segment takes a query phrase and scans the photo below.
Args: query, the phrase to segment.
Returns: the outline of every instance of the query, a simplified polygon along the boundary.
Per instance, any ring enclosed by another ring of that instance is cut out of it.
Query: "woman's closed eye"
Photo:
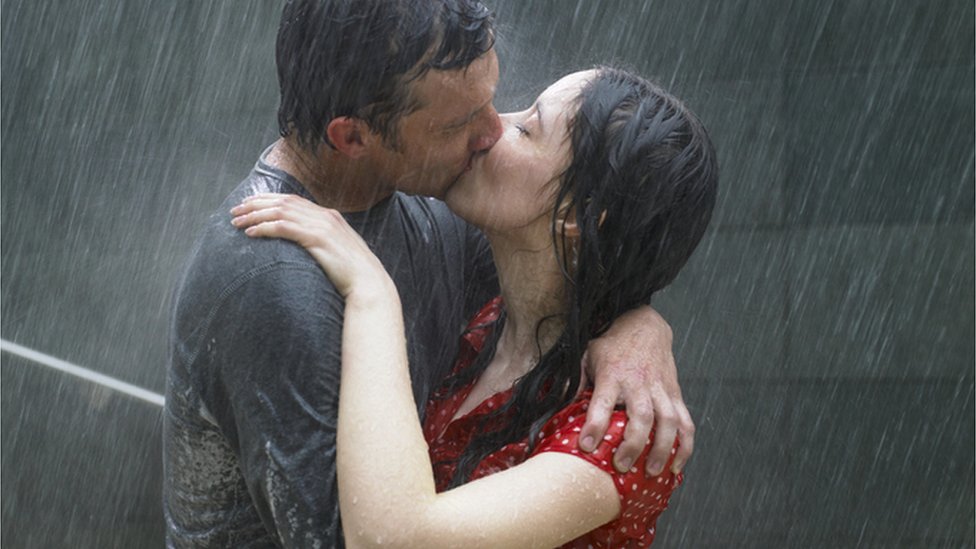
[[[519,123],[517,123],[514,127],[516,128],[520,135],[521,136],[529,136],[530,134],[529,132],[523,124]]]

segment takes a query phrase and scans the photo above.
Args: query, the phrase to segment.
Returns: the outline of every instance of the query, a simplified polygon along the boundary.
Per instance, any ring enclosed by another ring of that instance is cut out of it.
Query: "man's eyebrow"
[[[472,120],[481,112],[487,107],[493,103],[493,99],[491,99],[484,104],[480,106],[475,110],[463,118],[452,122],[447,125],[448,128],[453,128],[460,127],[466,124]]]

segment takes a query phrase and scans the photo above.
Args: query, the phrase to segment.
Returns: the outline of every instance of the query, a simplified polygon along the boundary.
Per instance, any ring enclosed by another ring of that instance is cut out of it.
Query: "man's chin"
[[[453,188],[468,175],[471,173],[473,167],[474,161],[478,154],[472,154],[469,158],[466,164],[456,176],[454,176],[447,186],[443,187],[439,195],[430,195],[441,200],[445,200],[452,188]]]

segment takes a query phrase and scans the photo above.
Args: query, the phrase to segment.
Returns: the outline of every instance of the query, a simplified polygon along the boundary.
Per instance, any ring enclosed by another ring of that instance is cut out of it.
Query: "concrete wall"
[[[498,108],[521,108],[558,75],[597,63],[620,62],[654,78],[686,100],[708,126],[720,154],[723,186],[712,228],[687,269],[656,303],[672,324],[685,395],[699,429],[687,479],[659,526],[660,547],[972,546],[974,539],[974,8],[969,1],[816,2],[811,0],[766,0],[747,2],[495,0],[497,12],[502,75]],[[186,251],[207,214],[245,174],[263,147],[275,138],[276,86],[272,56],[279,4],[267,2],[98,2],[4,2],[2,6],[2,337],[162,393],[170,294]],[[4,353],[2,375],[2,537],[14,547],[157,545],[161,543],[159,409]]]

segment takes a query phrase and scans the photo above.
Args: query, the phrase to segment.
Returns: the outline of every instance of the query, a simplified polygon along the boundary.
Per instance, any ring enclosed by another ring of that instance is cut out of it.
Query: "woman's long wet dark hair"
[[[710,220],[716,197],[718,172],[714,148],[701,122],[681,102],[657,86],[624,70],[600,67],[578,97],[578,111],[571,123],[572,163],[560,179],[552,222],[552,235],[567,279],[572,281],[564,328],[556,343],[542,355],[538,365],[517,382],[508,403],[485,420],[485,425],[498,417],[506,417],[505,428],[478,434],[461,456],[451,487],[465,483],[479,462],[504,445],[528,438],[530,451],[543,425],[574,398],[580,383],[580,361],[590,339],[600,336],[620,314],[649,302],[653,293],[671,283],[699,243]],[[503,316],[476,362],[461,375],[446,381],[448,395],[478,376],[490,362],[504,320]],[[574,216],[581,234],[578,241],[562,237],[558,221]]]

